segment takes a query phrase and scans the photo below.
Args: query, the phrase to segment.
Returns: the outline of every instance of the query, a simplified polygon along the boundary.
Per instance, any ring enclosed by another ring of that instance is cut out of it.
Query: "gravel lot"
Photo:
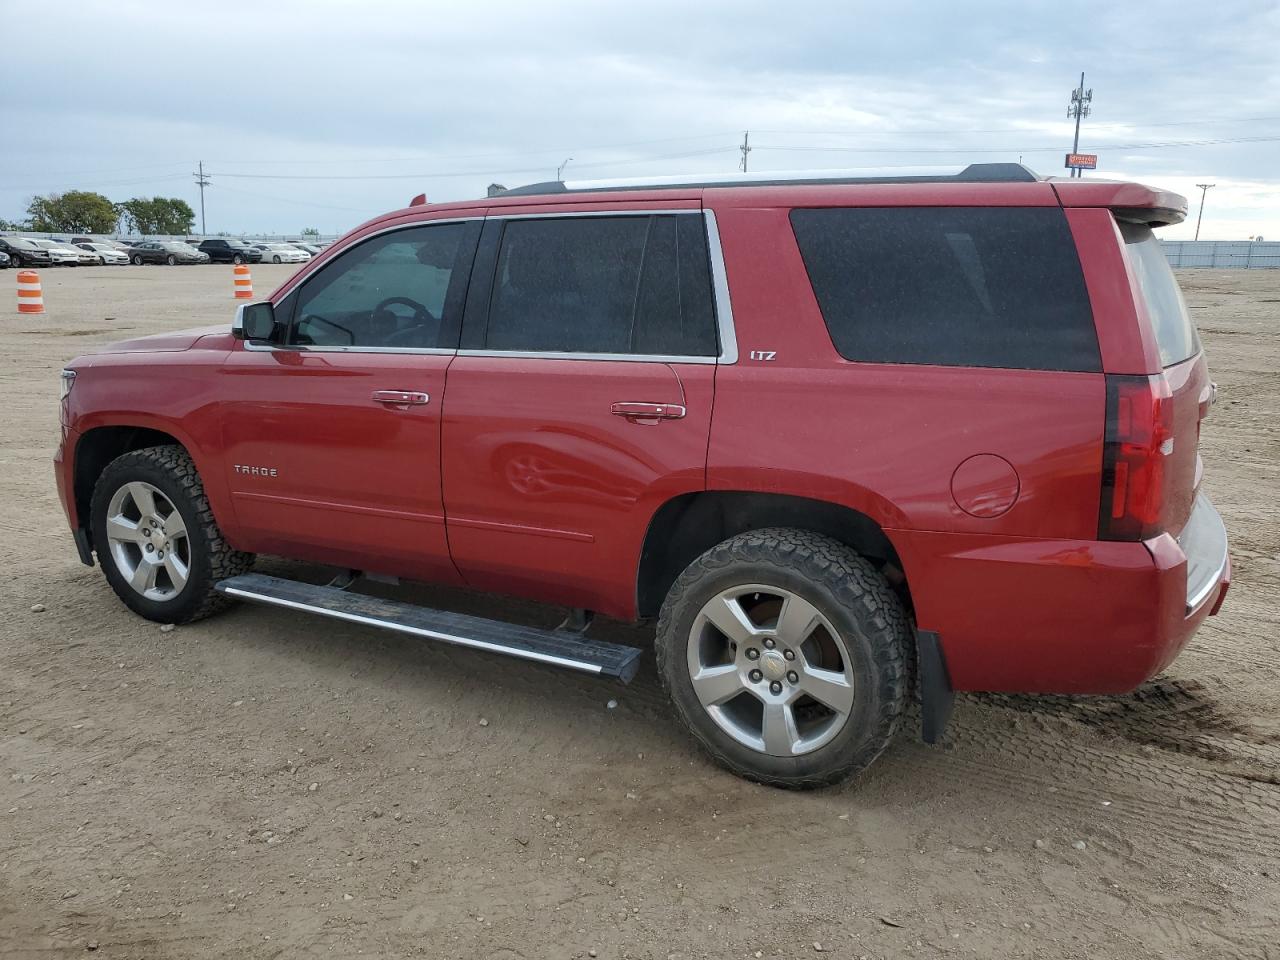
[[[168,633],[127,613],[95,570],[79,565],[52,483],[59,367],[69,358],[118,338],[231,320],[231,267],[70,268],[43,272],[47,315],[17,315],[14,270],[0,274],[0,319],[9,360],[0,365],[0,561],[0,956],[148,958],[353,956],[490,958],[899,957],[1280,957],[1280,271],[1185,271],[1180,278],[1197,315],[1222,398],[1205,428],[1206,483],[1232,534],[1235,581],[1223,615],[1210,621],[1168,673],[1129,698],[962,697],[946,743],[931,749],[904,737],[862,780],[837,790],[795,795],[749,785],[711,767],[674,724],[648,661],[631,687],[250,606]],[[424,587],[420,598],[457,609],[552,626],[559,611]],[[644,645],[647,631],[606,623],[600,635]],[[253,267],[258,293],[268,292],[290,268]]]

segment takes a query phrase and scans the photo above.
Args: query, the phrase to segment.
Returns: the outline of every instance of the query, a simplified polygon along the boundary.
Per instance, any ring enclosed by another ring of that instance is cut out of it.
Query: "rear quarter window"
[[[796,209],[791,214],[792,224],[817,300],[836,350],[847,360],[870,362],[1084,371],[1101,370],[1096,333],[1078,256],[1064,215],[1059,208],[900,207]]]
[[[1175,277],[1157,238],[1148,226],[1120,222],[1119,226],[1129,261],[1144,300],[1163,366],[1168,367],[1178,364],[1196,355],[1200,350],[1200,341]]]

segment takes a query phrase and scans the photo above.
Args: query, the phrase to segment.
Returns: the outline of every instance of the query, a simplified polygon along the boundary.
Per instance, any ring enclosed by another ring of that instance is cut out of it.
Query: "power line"
[[[881,153],[926,154],[982,153],[986,154],[1007,153],[1020,153],[1061,152],[1061,148],[1053,145],[1025,146],[1012,146],[996,148],[959,146],[938,148],[810,146],[757,144],[752,149],[795,152]],[[1280,141],[1280,135],[1274,136],[1143,142],[1099,145],[1110,150],[1150,149]]]

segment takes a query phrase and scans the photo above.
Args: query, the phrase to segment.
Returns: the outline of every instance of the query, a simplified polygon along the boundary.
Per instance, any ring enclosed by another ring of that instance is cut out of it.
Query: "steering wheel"
[[[386,308],[395,305],[402,305],[410,308],[413,312],[411,325],[388,336],[385,341],[388,346],[399,346],[419,338],[421,329],[429,325],[439,325],[439,320],[426,306],[411,298],[402,296],[392,296],[384,299],[375,306],[370,317],[375,321],[384,312],[392,317],[397,316]]]

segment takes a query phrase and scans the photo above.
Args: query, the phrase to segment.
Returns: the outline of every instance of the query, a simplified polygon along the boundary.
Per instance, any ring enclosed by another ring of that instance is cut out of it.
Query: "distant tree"
[[[194,211],[186,201],[176,198],[133,198],[120,204],[121,215],[128,229],[142,235],[165,234],[174,235],[190,233],[195,219]]]
[[[33,197],[27,209],[31,230],[41,232],[108,233],[114,229],[119,219],[119,210],[107,197],[94,192],[73,190],[65,193]]]
[[[30,229],[27,224],[14,221],[10,221],[0,218],[0,231],[22,231]]]

